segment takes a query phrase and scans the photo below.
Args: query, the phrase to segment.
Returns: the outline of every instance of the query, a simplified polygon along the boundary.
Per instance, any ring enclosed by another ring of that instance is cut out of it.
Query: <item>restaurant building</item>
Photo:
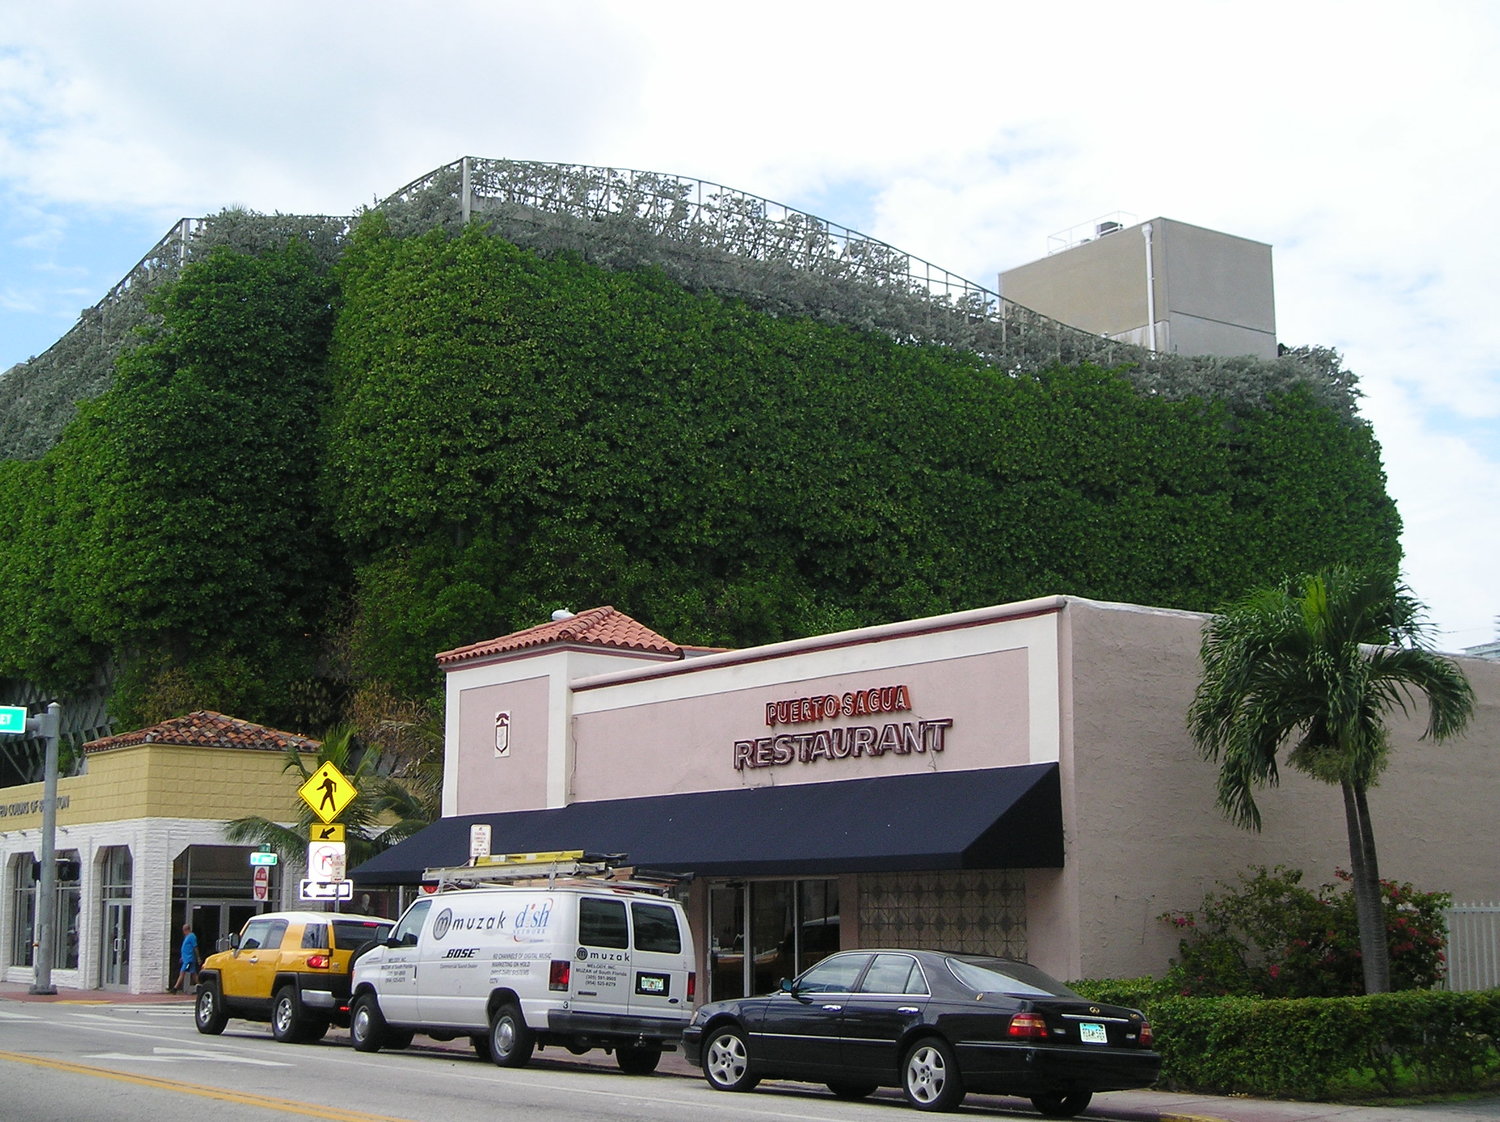
[[[1300,867],[1311,885],[1331,880],[1348,855],[1340,791],[1289,771],[1259,798],[1265,826],[1256,834],[1233,827],[1214,806],[1216,769],[1196,754],[1184,718],[1198,680],[1202,614],[1052,597],[741,650],[709,651],[682,647],[608,606],[438,655],[446,676],[446,758],[442,820],[352,872],[360,885],[421,884],[426,870],[468,861],[477,825],[489,826],[491,853],[572,849],[625,854],[637,867],[692,875],[685,890],[708,999],[764,991],[836,947],[909,945],[1025,956],[1060,978],[1160,975],[1177,947],[1163,912],[1196,908],[1206,891],[1257,864]],[[1481,701],[1469,733],[1439,746],[1419,739],[1425,712],[1393,715],[1391,765],[1370,797],[1384,875],[1469,900],[1500,898],[1500,873],[1486,844],[1454,844],[1493,837],[1491,800],[1500,776],[1500,663],[1461,659]]]

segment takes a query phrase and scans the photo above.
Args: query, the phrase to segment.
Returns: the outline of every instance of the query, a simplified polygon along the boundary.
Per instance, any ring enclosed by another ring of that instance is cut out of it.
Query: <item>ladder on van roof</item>
[[[567,885],[649,892],[666,896],[689,877],[680,875],[639,870],[627,864],[628,855],[589,853],[579,850],[531,853],[514,853],[471,858],[469,863],[463,866],[430,868],[424,872],[423,882],[436,882],[439,890],[505,884],[513,886],[548,887]]]

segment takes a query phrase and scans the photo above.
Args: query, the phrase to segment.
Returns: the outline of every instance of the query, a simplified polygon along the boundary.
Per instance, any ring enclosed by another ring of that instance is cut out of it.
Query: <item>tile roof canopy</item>
[[[610,606],[602,606],[582,612],[565,619],[550,622],[505,636],[439,653],[436,657],[440,666],[450,667],[467,660],[505,654],[555,643],[570,644],[683,658],[682,648]]]
[[[291,749],[307,752],[317,752],[320,741],[204,710],[168,720],[147,728],[94,740],[82,746],[86,754],[137,745],[155,743],[194,747],[230,748],[282,752]]]

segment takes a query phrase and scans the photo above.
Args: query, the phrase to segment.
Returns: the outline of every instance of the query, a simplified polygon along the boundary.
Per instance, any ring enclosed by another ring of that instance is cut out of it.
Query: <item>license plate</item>
[[[1079,1026],[1079,1034],[1081,1043],[1098,1044],[1107,1044],[1108,1040],[1106,1028],[1102,1023],[1082,1022]]]
[[[667,993],[669,988],[669,978],[664,975],[642,973],[637,975],[636,988],[636,993],[643,995],[663,995]]]

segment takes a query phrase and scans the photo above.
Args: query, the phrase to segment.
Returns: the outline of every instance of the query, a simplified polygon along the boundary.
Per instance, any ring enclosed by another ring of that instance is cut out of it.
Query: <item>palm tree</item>
[[[415,832],[437,816],[437,793],[427,773],[418,767],[407,780],[381,773],[381,754],[373,749],[358,752],[354,727],[340,724],[326,734],[315,757],[310,761],[295,749],[286,750],[283,771],[295,773],[295,783],[289,786],[289,801],[297,804],[291,828],[257,815],[240,818],[225,823],[226,838],[235,843],[269,845],[286,862],[306,854],[314,813],[295,793],[325,762],[331,763],[349,779],[356,793],[338,817],[345,827],[348,865],[355,866]]]
[[[1421,694],[1429,711],[1424,737],[1438,742],[1465,729],[1475,704],[1469,682],[1457,665],[1427,648],[1422,605],[1389,575],[1338,567],[1257,590],[1208,621],[1201,645],[1203,675],[1188,714],[1189,730],[1202,756],[1220,765],[1216,803],[1238,826],[1259,830],[1262,822],[1253,791],[1278,780],[1278,753],[1287,746],[1286,763],[1342,790],[1367,993],[1388,992],[1390,985],[1389,956],[1374,837],[1366,794],[1386,765],[1389,744],[1384,719],[1395,707],[1406,713]]]

